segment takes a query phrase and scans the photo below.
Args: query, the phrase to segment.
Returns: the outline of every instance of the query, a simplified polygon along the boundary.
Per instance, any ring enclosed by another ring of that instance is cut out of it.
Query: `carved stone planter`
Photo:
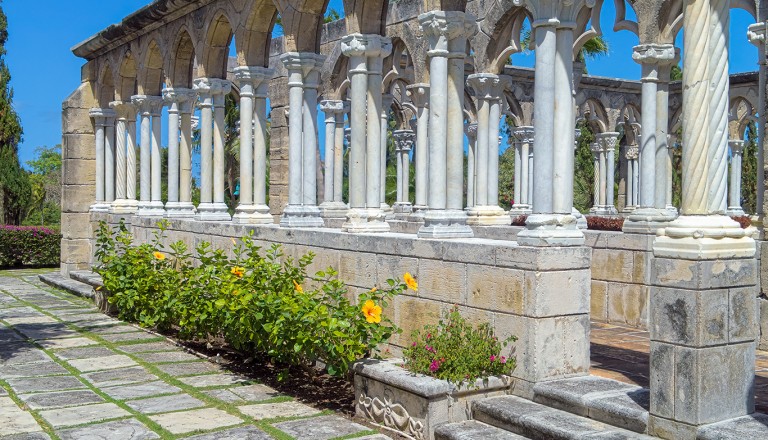
[[[401,367],[402,360],[394,359],[385,361],[371,360],[360,361],[353,365],[356,406],[357,415],[416,440],[434,440],[434,429],[441,424],[463,421],[471,418],[471,405],[473,401],[489,397],[508,394],[513,384],[513,379],[507,376],[491,377],[485,380],[478,380],[472,387],[464,385],[459,387],[446,381],[410,372]]]

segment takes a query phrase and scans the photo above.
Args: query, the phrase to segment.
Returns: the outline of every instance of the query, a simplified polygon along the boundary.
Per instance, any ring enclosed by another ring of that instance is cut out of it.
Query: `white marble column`
[[[427,208],[427,198],[429,182],[428,170],[429,152],[428,130],[429,120],[429,84],[420,83],[407,86],[407,93],[417,110],[416,135],[416,140],[414,156],[415,168],[415,199],[413,209],[415,217],[422,217]]]
[[[340,206],[343,205],[346,211],[349,207],[343,200],[343,178],[344,156],[345,132],[345,115],[349,114],[350,106],[348,101],[343,101],[343,111],[336,113],[335,145],[334,150],[334,170],[333,175],[334,179],[333,190],[333,202]]]
[[[602,202],[601,203],[602,189],[601,185],[602,173],[601,161],[602,147],[597,141],[590,144],[590,148],[593,155],[593,167],[594,171],[593,182],[593,206],[590,210],[590,213],[594,215],[600,215]]]
[[[728,207],[726,214],[730,216],[743,216],[745,213],[741,205],[741,192],[742,170],[742,161],[744,144],[744,140],[730,140],[729,143],[731,157],[729,191],[729,198]]]
[[[516,217],[520,215],[527,215],[531,213],[532,182],[533,178],[532,169],[533,159],[534,127],[530,126],[522,126],[514,128],[512,132],[517,150],[515,164],[515,185],[518,186],[518,174],[520,190],[515,192],[515,198],[514,203],[509,213],[512,218]],[[519,166],[517,156],[519,150]]]
[[[89,207],[91,212],[109,212],[110,204],[106,202],[105,181],[105,163],[106,155],[105,151],[106,137],[106,129],[107,119],[114,116],[114,111],[109,109],[92,108],[89,113],[90,117],[94,120],[95,132],[95,148],[96,152],[95,156],[96,166],[95,195],[95,203]]]
[[[410,214],[412,210],[412,205],[410,201],[409,187],[410,183],[410,153],[416,139],[416,135],[413,130],[396,130],[393,134],[396,149],[397,161],[397,201],[393,208],[396,214]]]
[[[116,111],[109,109],[109,115],[105,119],[104,136],[105,134],[104,151],[105,153],[104,158],[105,202],[111,206],[115,199],[115,133]]]
[[[666,142],[666,137],[662,141],[657,138],[662,131],[665,137],[668,122],[664,119],[664,126],[658,129],[659,117],[657,116],[660,78],[660,70],[667,68],[676,58],[675,47],[670,44],[644,44],[634,48],[633,59],[642,65],[642,113],[641,142],[639,158],[639,187],[634,188],[638,193],[638,206],[628,217],[623,226],[623,232],[653,234],[674,218],[666,208],[665,198],[666,162],[666,148],[661,148]],[[667,95],[662,93],[664,102]]]
[[[138,207],[138,203],[135,198],[135,151],[127,151],[130,145],[131,150],[135,149],[135,130],[136,106],[130,103],[120,101],[110,102],[110,107],[116,112],[115,151],[115,164],[116,169],[115,178],[116,183],[115,194],[115,201],[110,205],[109,213],[123,215],[135,213]],[[128,176],[129,172],[128,167],[128,157],[133,156],[133,185],[132,198],[128,198]],[[132,137],[130,131],[131,127],[133,131]]]
[[[477,133],[475,161],[476,176],[475,189],[475,204],[467,209],[468,218],[467,223],[474,226],[489,225],[508,225],[510,220],[502,208],[498,206],[498,129],[500,116],[499,107],[502,85],[498,75],[485,73],[470,75],[467,80],[468,85],[473,89],[477,104]]]
[[[137,134],[136,119],[138,110],[136,105],[132,103],[125,103],[133,108],[128,115],[126,121],[127,128],[126,147],[126,191],[127,205],[130,205],[130,213],[136,213],[138,209],[138,203],[136,191],[137,187],[137,160],[136,156],[137,138]]]
[[[240,86],[240,194],[239,203],[232,220],[236,224],[273,224],[273,219],[265,202],[266,174],[266,146],[265,142],[266,116],[265,100],[268,83],[274,73],[272,69],[256,66],[241,66],[234,69],[235,76]]]
[[[754,24],[749,26],[747,34],[749,41],[757,47],[758,51],[759,79],[758,90],[758,105],[757,110],[758,114],[765,114],[768,110],[768,104],[766,101],[766,87],[768,87],[768,51],[766,47],[766,36],[768,23],[763,22]],[[758,135],[757,152],[757,167],[756,210],[755,215],[761,220],[764,216],[765,178],[764,164],[765,162],[764,156],[765,146],[765,130],[766,118],[762,116],[757,124]]]
[[[162,169],[161,152],[162,144],[161,139],[162,127],[161,127],[163,103],[162,97],[158,98],[157,105],[152,107],[151,112],[152,121],[151,122],[151,142],[152,146],[151,155],[151,205],[153,210],[159,215],[165,215],[164,206],[162,200]]]
[[[588,229],[588,224],[585,216],[574,206],[572,206],[572,214],[576,219],[577,227],[584,230]],[[574,132],[574,145],[573,149],[574,155],[574,161],[575,159],[575,155],[580,143],[581,131],[579,128],[575,128],[573,132]],[[573,202],[573,189],[571,189],[571,199]],[[574,180],[575,178],[575,171],[572,174]],[[574,71],[578,71],[575,68]],[[575,97],[575,90],[574,95]]]
[[[181,195],[187,186],[192,186],[188,175],[182,178],[182,174],[191,172],[191,107],[196,99],[196,91],[186,88],[165,88],[162,93],[168,108],[168,177],[168,200],[165,206],[166,210],[166,217],[173,218],[193,218],[195,213],[194,207],[191,203],[191,199],[182,200]],[[191,188],[187,188],[185,195],[190,192]]]
[[[605,215],[617,215],[618,212],[615,206],[615,161],[616,147],[618,144],[618,139],[621,133],[615,132],[606,132],[597,135],[598,140],[601,144],[606,156],[606,192]]]
[[[477,176],[476,165],[477,143],[477,137],[478,125],[477,122],[465,125],[465,131],[468,141],[467,170],[467,208],[471,208],[475,206],[476,202],[476,188]]]
[[[472,229],[466,224],[467,216],[463,208],[463,186],[464,173],[463,166],[464,148],[463,104],[464,94],[464,61],[466,54],[466,40],[478,30],[473,16],[460,11],[433,11],[418,16],[423,31],[429,42],[429,71],[430,75],[429,120],[429,174],[428,209],[424,216],[425,224],[419,229],[418,236],[425,238],[448,238],[469,237],[473,235]]]
[[[667,166],[666,205],[666,209],[677,216],[678,212],[677,208],[673,204],[673,195],[674,161],[673,161],[676,142],[676,135],[668,135],[667,148],[668,151],[667,158],[668,165]]]
[[[325,59],[324,55],[308,52],[290,52],[282,55],[281,60],[288,71],[289,105],[289,199],[279,223],[284,227],[320,227],[324,225],[317,202],[317,190],[316,186],[317,172],[316,162],[317,134],[317,89],[319,81],[319,73]]]
[[[392,94],[382,94],[382,106],[380,132],[381,135],[380,140],[381,144],[380,153],[380,198],[381,204],[380,206],[385,216],[391,216],[394,212],[392,207],[386,203],[386,188],[387,166],[388,141],[387,137],[388,131],[388,117],[394,98]]]
[[[345,102],[340,100],[325,100],[320,102],[320,108],[325,114],[325,131],[324,200],[320,205],[321,214],[324,219],[345,219],[348,207],[341,199],[341,180],[336,176],[336,172],[343,173],[337,163],[343,161],[343,136],[344,124]]]
[[[159,192],[160,168],[159,154],[160,116],[163,105],[163,100],[161,96],[136,95],[132,97],[132,101],[138,108],[141,120],[139,175],[140,179],[140,196],[137,215],[144,216],[163,216],[165,213]]]
[[[381,169],[382,125],[381,121],[382,109],[382,68],[383,60],[391,51],[391,41],[384,36],[372,34],[352,34],[342,38],[342,53],[350,58],[350,126],[351,130],[350,149],[350,204],[346,220],[342,226],[342,230],[350,233],[389,232],[389,226],[385,220],[385,215],[381,208]]]

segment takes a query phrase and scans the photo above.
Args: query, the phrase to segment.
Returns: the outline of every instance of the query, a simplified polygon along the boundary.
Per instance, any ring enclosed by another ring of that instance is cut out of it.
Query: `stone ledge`
[[[696,436],[697,440],[734,440],[763,439],[768,438],[768,415],[760,413],[754,413],[754,414],[704,426],[699,428]]]
[[[39,274],[39,279],[44,283],[53,287],[59,288],[76,295],[86,298],[93,298],[95,293],[92,286],[79,281],[67,278],[58,273]]]
[[[442,425],[436,428],[435,433],[435,440],[476,440],[480,439],[487,440],[525,440],[526,438],[508,431],[503,430],[474,420]]]

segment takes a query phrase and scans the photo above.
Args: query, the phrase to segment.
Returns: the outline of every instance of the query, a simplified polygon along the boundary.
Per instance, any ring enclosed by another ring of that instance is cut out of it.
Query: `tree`
[[[36,158],[26,163],[31,170],[29,177],[31,185],[32,199],[27,214],[27,220],[30,224],[49,225],[60,224],[61,178],[62,161],[60,144],[53,147],[39,147],[35,149]]]
[[[757,150],[757,145],[758,137],[755,123],[752,121],[748,123],[746,135],[742,156],[742,174],[741,197],[742,207],[745,212],[749,214],[754,214],[757,210],[757,179],[758,175]]]
[[[26,206],[31,196],[31,189],[27,173],[21,168],[18,158],[18,147],[22,137],[22,129],[20,120],[13,107],[13,90],[10,86],[11,77],[10,72],[5,62],[5,44],[8,37],[6,16],[0,6],[0,223],[20,224],[26,212]]]
[[[586,60],[591,60],[610,54],[610,46],[607,40],[603,36],[599,35],[587,40],[581,49],[577,57],[576,61],[585,63],[584,69],[584,73],[587,73]],[[532,46],[532,33],[530,27],[522,32],[521,41],[521,46],[524,51],[529,51]]]

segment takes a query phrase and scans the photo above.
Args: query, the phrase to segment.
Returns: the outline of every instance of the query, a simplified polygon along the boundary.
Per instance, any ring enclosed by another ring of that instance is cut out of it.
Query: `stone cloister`
[[[517,335],[514,394],[531,399],[540,383],[590,374],[590,319],[647,328],[651,336],[650,406],[646,433],[664,438],[695,438],[697,428],[754,412],[754,352],[760,337],[760,277],[764,176],[758,176],[756,228],[744,229],[728,215],[741,215],[740,163],[746,125],[758,121],[758,163],[764,166],[762,114],[765,106],[765,27],[768,5],[747,0],[616,0],[615,28],[638,36],[632,59],[643,67],[639,83],[586,76],[576,55],[587,40],[600,34],[601,0],[418,1],[344,0],[345,19],[323,24],[326,3],[303,0],[158,0],[73,48],[85,60],[81,84],[63,104],[63,156],[62,273],[92,265],[94,224],[124,219],[141,242],[149,240],[160,218],[170,220],[167,241],[210,241],[223,248],[251,230],[260,244],[282,243],[287,256],[315,252],[314,271],[332,265],[355,290],[368,289],[408,270],[419,278],[420,291],[396,298],[391,313],[404,332],[391,340],[395,349],[407,343],[409,334],[455,303],[473,321],[489,321],[500,336]],[[574,148],[579,120],[594,134],[594,215],[626,216],[623,232],[591,231],[574,207]],[[232,216],[225,201],[225,97],[239,100],[239,200]],[[499,126],[503,120],[511,121],[509,147],[515,149],[514,206],[506,212],[499,202]],[[760,50],[759,74],[728,76],[728,38],[749,38]],[[397,198],[389,207],[384,193],[390,118],[397,162]],[[535,69],[508,66],[510,56],[524,49],[520,32],[529,25]],[[729,35],[730,8],[744,8],[756,18],[747,35]],[[672,154],[682,153],[682,201],[679,210],[672,203]],[[192,205],[193,145],[200,154],[199,205]],[[683,82],[670,82],[670,69],[682,56]],[[285,36],[271,38],[278,15]],[[162,172],[162,146],[168,146],[167,172]],[[682,30],[685,50],[681,53],[673,41]],[[510,225],[518,215],[527,215],[524,228]],[[409,187],[411,161],[415,169],[413,199]],[[231,43],[237,52],[235,67],[228,61]],[[626,18],[633,7],[637,21]]]

